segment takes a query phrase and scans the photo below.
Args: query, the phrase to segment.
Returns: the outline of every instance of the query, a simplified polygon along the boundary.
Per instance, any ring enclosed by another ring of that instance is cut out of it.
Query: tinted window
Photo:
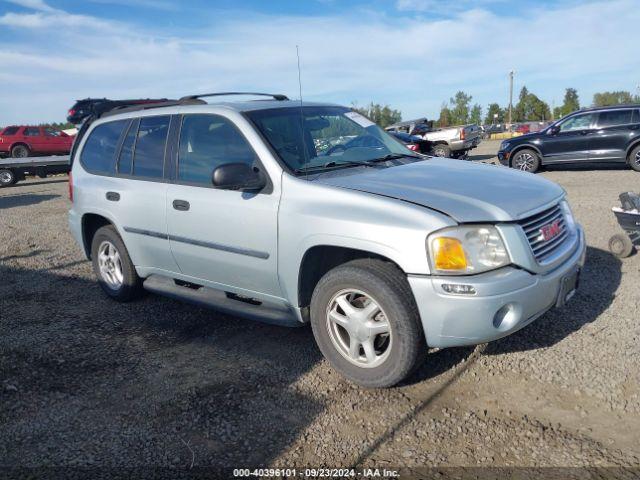
[[[62,136],[62,132],[58,130],[49,127],[45,127],[47,128],[44,128],[44,134],[47,136],[58,137]]]
[[[148,178],[163,178],[163,173],[164,157],[166,140],[169,128],[170,116],[141,117],[134,152],[133,171],[133,175]]]
[[[185,115],[183,121],[180,136],[178,167],[178,179],[185,182],[211,185],[212,171],[224,163],[244,163],[252,166],[256,160],[256,155],[244,137],[230,121],[222,117],[214,115]]]
[[[8,127],[3,130],[2,135],[15,135],[19,129],[19,127]]]
[[[604,127],[620,125],[624,125],[632,123],[632,110],[617,110],[613,111],[602,112],[599,114],[598,125],[600,127]]]
[[[83,166],[92,173],[107,174],[113,173],[114,169],[114,158],[119,139],[128,120],[121,120],[103,124],[98,126],[92,131],[83,148],[80,159]]]
[[[587,114],[577,115],[570,118],[564,122],[560,126],[560,130],[563,132],[575,130],[582,130],[590,128],[596,116],[592,113]]]
[[[37,127],[28,127],[24,129],[24,136],[39,136],[40,134],[40,129]]]
[[[138,127],[138,120],[133,120],[123,143],[118,161],[118,172],[124,174],[131,174],[131,171],[133,163],[133,154]]]

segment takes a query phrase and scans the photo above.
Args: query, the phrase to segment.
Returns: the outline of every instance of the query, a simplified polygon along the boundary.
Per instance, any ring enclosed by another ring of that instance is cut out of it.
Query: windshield
[[[416,155],[403,145],[391,137],[378,126],[363,116],[345,107],[303,107],[299,108],[282,108],[247,112],[249,117],[275,150],[284,163],[291,169],[298,172],[317,167],[328,166],[337,167],[363,163],[380,159],[388,155]]]

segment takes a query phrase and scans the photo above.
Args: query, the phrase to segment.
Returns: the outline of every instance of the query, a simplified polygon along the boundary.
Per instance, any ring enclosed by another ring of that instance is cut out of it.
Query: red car
[[[3,129],[0,133],[0,156],[8,156],[19,158],[49,154],[47,155],[67,154],[70,152],[74,137],[54,128],[37,126],[10,126]]]

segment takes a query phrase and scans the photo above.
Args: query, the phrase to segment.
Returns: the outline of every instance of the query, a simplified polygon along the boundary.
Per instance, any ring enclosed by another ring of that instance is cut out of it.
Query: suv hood
[[[394,198],[426,207],[445,213],[460,223],[514,221],[528,216],[538,209],[562,197],[564,192],[560,186],[539,176],[499,166],[472,163],[467,161],[434,158],[404,165],[386,168],[367,167],[365,171],[361,168],[346,169],[318,176],[314,181],[325,184]]]

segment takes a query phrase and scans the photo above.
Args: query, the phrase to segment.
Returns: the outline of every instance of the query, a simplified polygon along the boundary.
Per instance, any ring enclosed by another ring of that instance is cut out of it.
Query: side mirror
[[[560,131],[560,127],[558,126],[552,126],[551,128],[550,126],[548,133],[551,135],[557,135]]]
[[[221,165],[214,170],[212,174],[212,182],[215,188],[230,190],[255,191],[263,189],[266,185],[266,181],[264,177],[257,168],[252,167],[244,163],[230,163]]]

